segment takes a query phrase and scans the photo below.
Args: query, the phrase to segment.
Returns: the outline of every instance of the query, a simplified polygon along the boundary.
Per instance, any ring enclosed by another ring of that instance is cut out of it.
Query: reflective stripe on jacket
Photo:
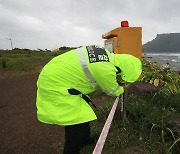
[[[99,88],[108,95],[113,96],[119,96],[122,92],[123,94],[124,90],[123,87],[119,86],[116,79],[116,74],[117,70],[114,64],[113,54],[112,54],[108,51],[102,48],[94,46],[88,46],[86,47],[78,48],[77,51],[81,65],[89,81],[94,88]],[[90,52],[90,54],[87,53]],[[88,50],[89,48],[89,52]]]

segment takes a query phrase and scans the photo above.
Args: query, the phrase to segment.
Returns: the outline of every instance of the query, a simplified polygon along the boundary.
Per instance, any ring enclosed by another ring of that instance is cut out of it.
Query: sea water
[[[178,53],[168,53],[170,54],[164,53],[147,53],[142,55],[144,56],[142,57],[146,57],[146,59],[150,61],[154,61],[158,63],[161,66],[166,65],[168,63],[170,67],[171,70],[176,71],[180,71],[180,53],[176,54]]]

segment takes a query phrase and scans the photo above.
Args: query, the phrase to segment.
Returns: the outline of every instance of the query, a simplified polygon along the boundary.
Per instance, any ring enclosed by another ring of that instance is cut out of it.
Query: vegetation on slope
[[[119,104],[104,147],[103,153],[114,153],[123,154],[136,153],[140,154],[149,153],[170,153],[175,154],[180,152],[180,100],[180,81],[179,74],[165,69],[158,66],[157,63],[143,60],[143,77],[141,80],[145,82],[149,82],[155,86],[161,86],[160,91],[152,95],[145,95],[145,96],[140,93],[132,94],[128,95],[127,113],[126,118],[122,118]],[[104,124],[107,118],[112,106],[113,102],[109,102],[94,110],[98,117],[97,121],[92,122],[92,131],[94,136],[98,136],[101,132]],[[95,145],[89,146],[83,149],[82,153],[89,151],[91,153]],[[159,85],[160,81],[164,84]],[[99,97],[99,93],[96,95]]]

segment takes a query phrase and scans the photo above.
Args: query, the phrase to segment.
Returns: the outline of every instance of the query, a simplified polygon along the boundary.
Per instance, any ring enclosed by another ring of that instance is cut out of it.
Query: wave
[[[161,67],[162,66],[166,64],[169,63],[171,71],[172,70],[178,70],[179,72],[180,68],[180,54],[174,53],[168,53],[170,54],[164,53],[147,53],[143,55],[143,56],[147,58],[147,60],[151,61],[155,61],[159,63]]]
[[[179,58],[180,58],[180,53],[143,53],[144,57],[145,55],[148,56],[158,56],[160,55],[165,56],[169,56],[167,57],[171,56],[175,56]]]

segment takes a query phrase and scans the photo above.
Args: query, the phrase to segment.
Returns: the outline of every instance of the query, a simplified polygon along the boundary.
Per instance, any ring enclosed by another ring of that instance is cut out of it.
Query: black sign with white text
[[[105,49],[95,46],[88,46],[86,47],[88,54],[90,64],[91,63],[104,61],[109,62],[109,58],[105,50]]]

